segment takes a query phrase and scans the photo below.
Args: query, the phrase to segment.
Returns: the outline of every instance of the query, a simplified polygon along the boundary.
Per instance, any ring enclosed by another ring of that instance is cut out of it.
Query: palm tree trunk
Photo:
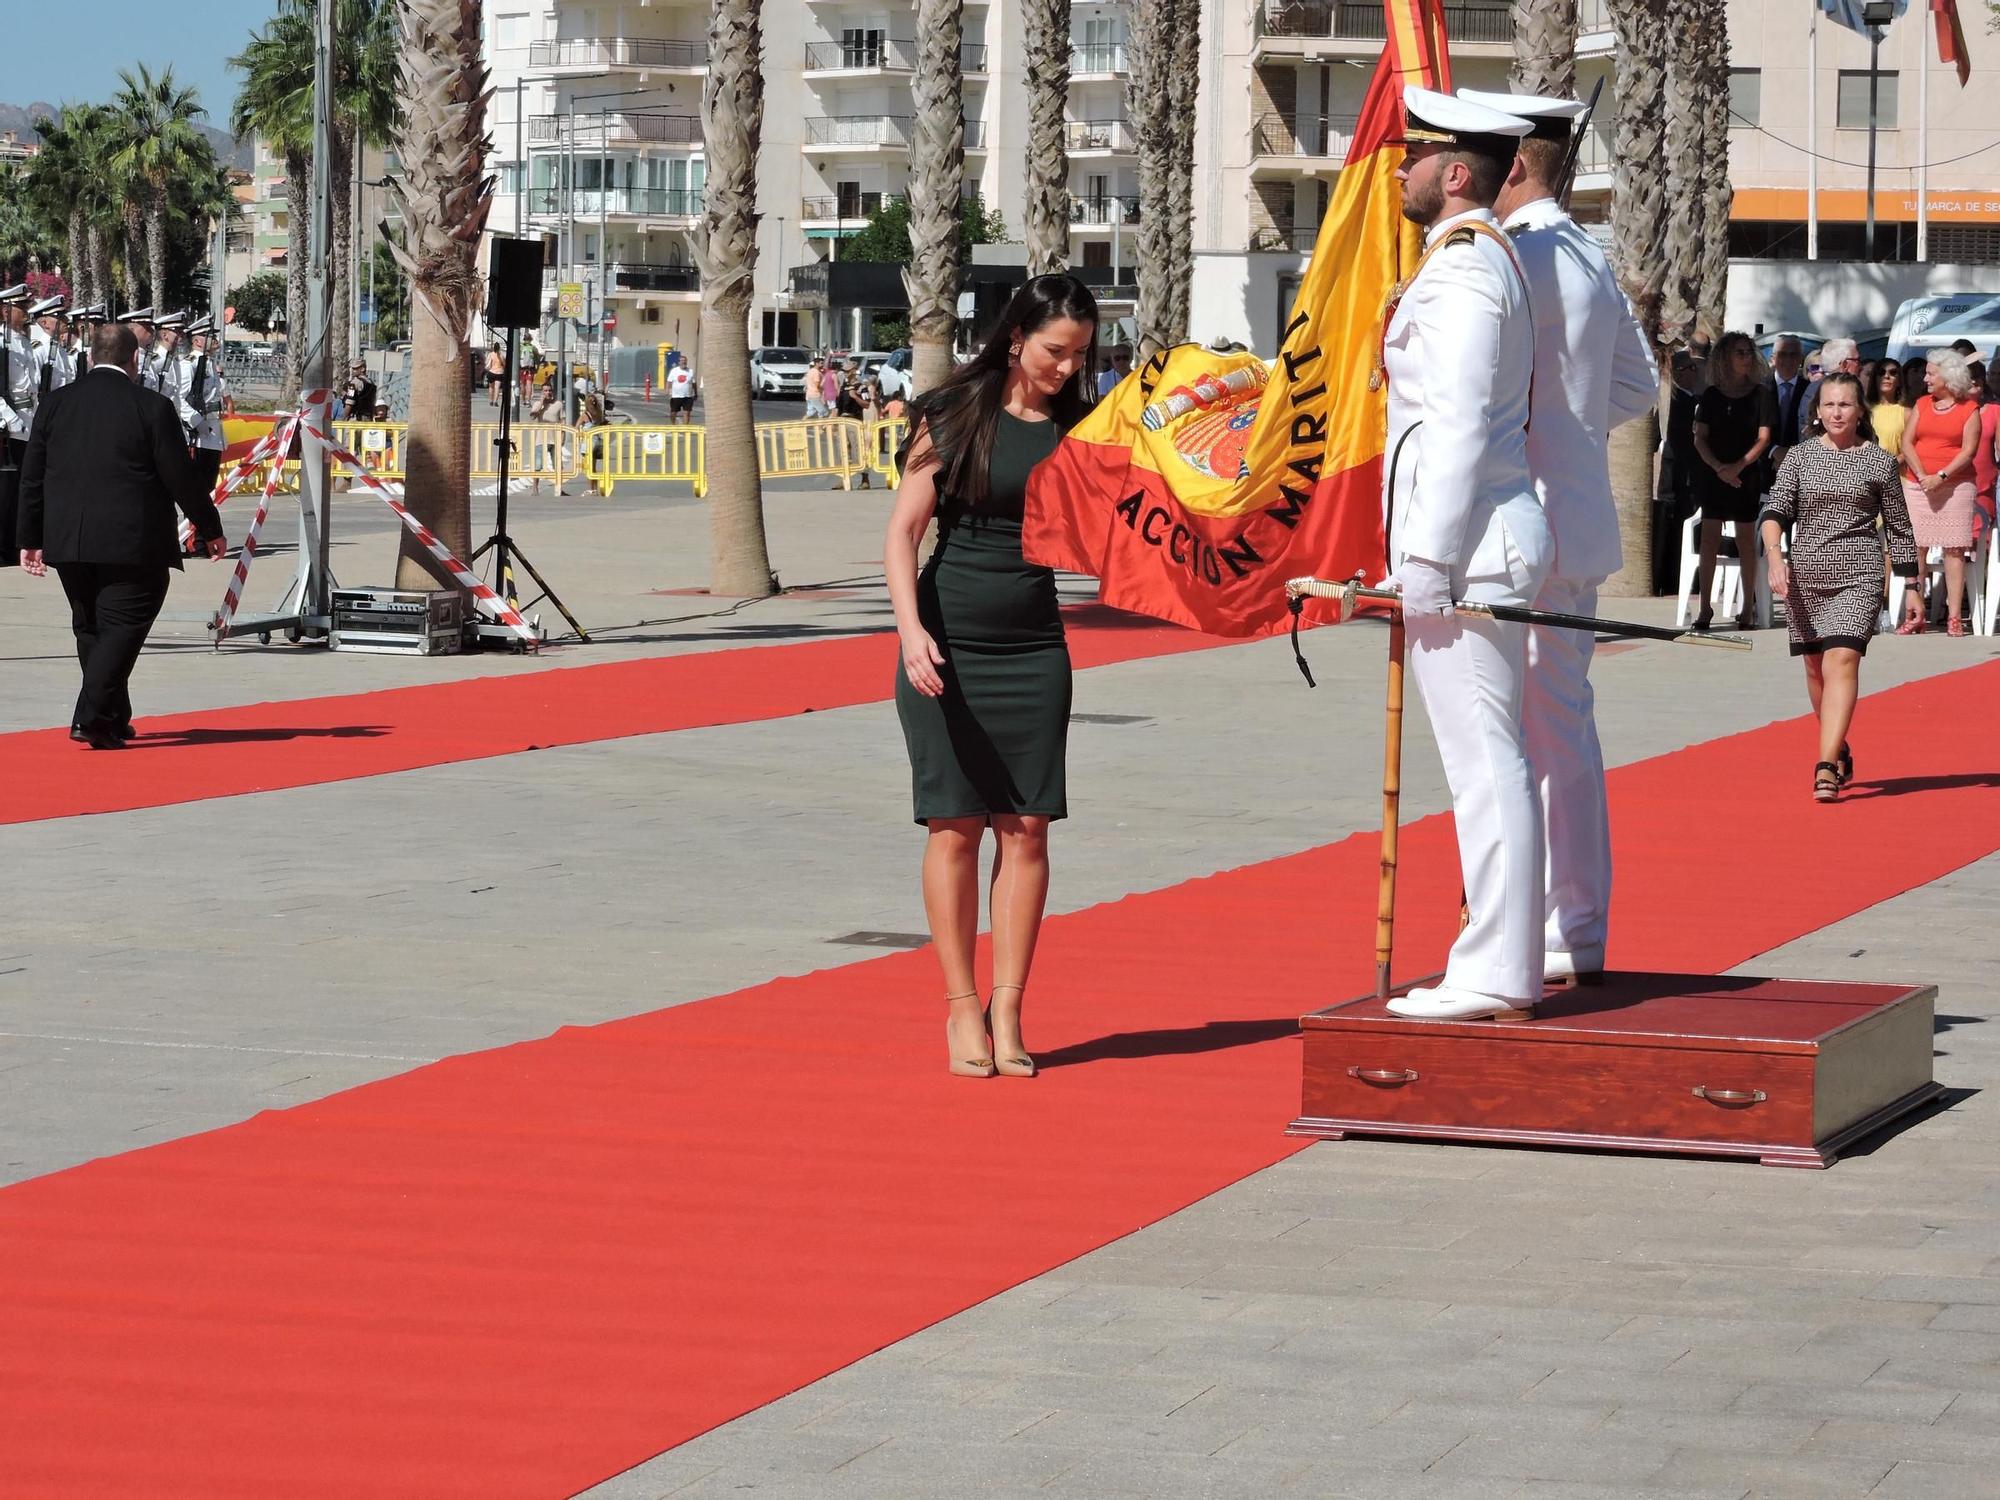
[[[1156,1],[1136,5],[1131,12],[1128,111],[1136,136],[1140,207],[1136,257],[1138,353],[1142,361],[1176,342],[1173,326],[1173,239],[1172,212],[1175,133],[1170,111],[1174,6]]]
[[[1700,233],[1701,273],[1696,303],[1696,335],[1712,344],[1725,328],[1729,246],[1729,225],[1733,195],[1729,174],[1728,102],[1729,90],[1729,54],[1726,0],[1698,0],[1699,20],[1688,18],[1699,39],[1699,52],[1693,63],[1702,101],[1698,109],[1703,125],[1702,156],[1708,164],[1701,207],[1702,228]]]
[[[961,57],[964,0],[917,0],[917,40],[913,86],[915,117],[909,190],[911,263],[902,274],[910,303],[911,382],[918,394],[943,380],[952,369],[961,273],[962,201],[965,131]]]
[[[1514,62],[1509,80],[1512,91],[1572,99],[1576,91],[1575,50],[1578,25],[1578,0],[1513,0]]]
[[[1662,291],[1666,279],[1665,244],[1669,204],[1664,156],[1665,90],[1668,40],[1665,0],[1618,0],[1611,8],[1617,35],[1617,122],[1613,262],[1644,332],[1658,352]],[[1609,445],[1612,492],[1620,520],[1623,566],[1603,587],[1608,596],[1641,596],[1651,594],[1654,459],[1658,430],[1657,413],[1614,430]]]
[[[710,66],[702,95],[706,160],[701,223],[694,248],[701,279],[701,350],[703,358],[710,534],[710,590],[719,595],[762,597],[775,592],[765,533],[759,461],[751,402],[748,330],[757,258],[757,171],[763,120],[761,0],[712,0],[709,21]]]
[[[280,410],[290,409],[304,385],[308,335],[308,262],[310,253],[311,167],[304,152],[286,152],[287,253],[286,342],[285,370],[277,404]]]
[[[152,190],[145,212],[145,232],[150,300],[159,314],[167,312],[166,266],[167,262],[166,237],[168,205],[166,190],[162,187]]]
[[[405,239],[391,249],[411,281],[413,338],[409,427],[405,455],[405,499],[410,511],[462,560],[470,552],[470,349],[467,336],[481,286],[476,253],[492,199],[486,164],[491,148],[485,134],[485,73],[480,54],[480,7],[475,0],[402,0],[398,68],[405,111],[395,141],[404,172],[391,189],[403,217]],[[457,588],[406,529],[397,566],[399,587]]]
[[[109,235],[100,221],[92,218],[86,229],[92,284],[93,300],[109,301],[113,295],[114,286]]]
[[[1025,0],[1026,51],[1025,66],[1028,78],[1029,106],[1024,225],[1028,255],[1027,268],[1031,276],[1062,270],[1068,262],[1069,228],[1068,160],[1066,150],[1066,111],[1069,91],[1071,0]]]
[[[122,205],[123,249],[123,272],[127,310],[141,307],[140,286],[140,248],[144,241],[144,228],[140,209],[136,201],[128,199]]]
[[[1170,71],[1167,109],[1173,140],[1172,166],[1168,178],[1169,228],[1171,243],[1168,326],[1174,343],[1188,341],[1193,264],[1192,255],[1194,149],[1201,57],[1201,0],[1174,0],[1173,42],[1174,56]]]
[[[327,377],[337,386],[347,373],[349,354],[349,309],[351,273],[350,259],[354,232],[352,209],[352,176],[355,160],[353,126],[344,124],[334,128],[329,156],[329,191],[333,206],[329,252],[330,313],[327,331]]]
[[[1657,337],[1667,347],[1685,347],[1692,339],[1700,294],[1706,182],[1713,165],[1702,156],[1705,135],[1696,58],[1702,46],[1692,5],[1683,11],[1683,23],[1667,28],[1667,76],[1664,98],[1667,204],[1664,228],[1664,274]]]
[[[79,206],[72,206],[66,219],[68,264],[67,271],[75,285],[72,290],[72,305],[81,306],[96,300],[92,296],[92,268],[87,259],[84,209]]]

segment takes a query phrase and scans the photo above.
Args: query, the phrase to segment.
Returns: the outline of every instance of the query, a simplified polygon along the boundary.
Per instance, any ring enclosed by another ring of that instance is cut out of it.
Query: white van
[[[1900,361],[1922,356],[1932,349],[1947,347],[1962,338],[1974,345],[1979,358],[1990,359],[2000,344],[2000,295],[1983,292],[1907,299],[1898,308],[1888,339],[1887,356]]]

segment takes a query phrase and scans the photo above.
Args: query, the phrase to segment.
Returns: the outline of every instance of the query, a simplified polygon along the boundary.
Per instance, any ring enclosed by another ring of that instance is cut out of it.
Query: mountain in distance
[[[23,142],[36,143],[40,139],[32,124],[35,119],[55,117],[59,112],[57,106],[43,102],[33,102],[21,107],[0,101],[0,134],[11,130]],[[197,128],[211,143],[219,159],[247,171],[252,167],[253,143],[248,139],[239,142],[226,131],[197,122]]]

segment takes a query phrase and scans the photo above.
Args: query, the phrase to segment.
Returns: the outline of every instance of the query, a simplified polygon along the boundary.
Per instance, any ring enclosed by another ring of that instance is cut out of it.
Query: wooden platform
[[[1768,1165],[1825,1168],[1851,1143],[1942,1093],[1931,1072],[1936,988],[1743,977],[1612,972],[1598,984],[1549,993],[1527,1023],[1422,1021],[1394,1016],[1372,995],[1303,1016],[1303,1108],[1288,1133],[1336,1140],[1354,1134],[1754,1157]]]

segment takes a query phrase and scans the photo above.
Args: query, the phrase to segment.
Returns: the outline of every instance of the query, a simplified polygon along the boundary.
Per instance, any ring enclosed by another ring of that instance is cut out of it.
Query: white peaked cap
[[[1536,95],[1460,89],[1455,97],[1527,121],[1531,135],[1560,140],[1568,140],[1573,125],[1587,110],[1581,101]]]
[[[1403,97],[1407,119],[1406,140],[1413,143],[1459,144],[1472,137],[1497,137],[1517,139],[1528,134],[1532,125],[1525,119],[1470,100],[1416,86],[1404,86]]]

